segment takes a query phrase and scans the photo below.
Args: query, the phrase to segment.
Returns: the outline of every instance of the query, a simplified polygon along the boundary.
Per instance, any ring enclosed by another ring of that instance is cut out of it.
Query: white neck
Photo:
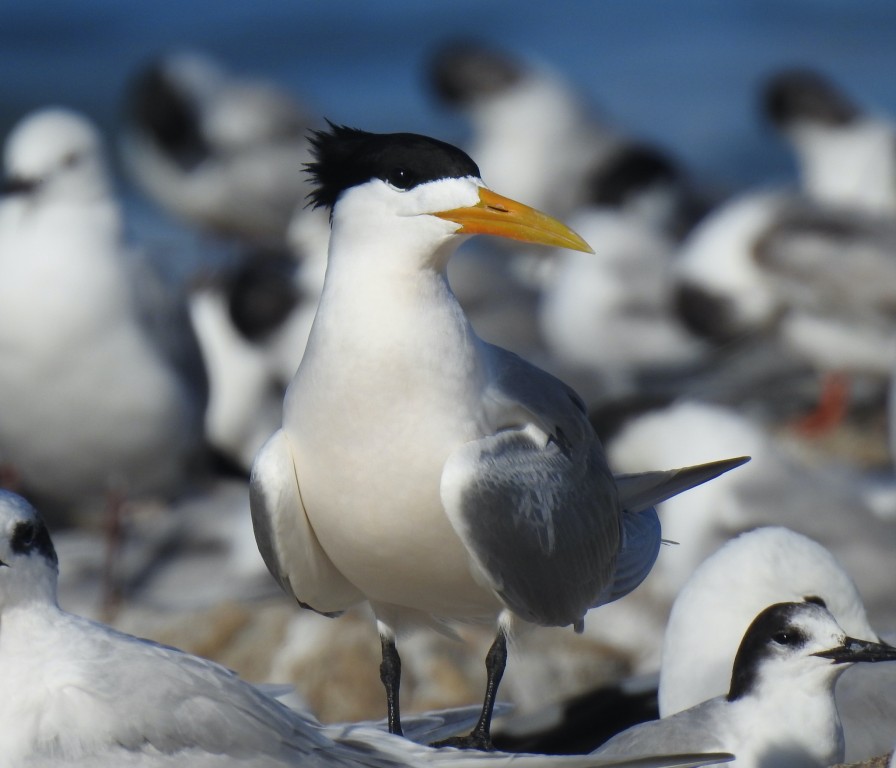
[[[740,732],[748,734],[745,749],[754,743],[756,732],[766,735],[757,745],[761,753],[754,756],[755,764],[775,768],[801,768],[805,766],[824,766],[842,762],[844,755],[844,746],[842,726],[831,689],[821,690],[815,686],[803,687],[795,683],[784,685],[779,683],[763,690],[764,686],[752,694],[732,703]],[[746,757],[745,764],[754,764],[732,744],[731,749],[737,753],[739,759]]]
[[[369,205],[370,196],[349,191],[340,201],[333,224],[325,282],[305,358],[318,356],[344,365],[363,365],[364,359],[375,363],[393,383],[396,370],[388,370],[389,365],[427,370],[460,365],[459,355],[468,360],[478,340],[446,280],[447,261],[462,239],[453,234],[457,226],[431,216],[382,216],[380,207]]]

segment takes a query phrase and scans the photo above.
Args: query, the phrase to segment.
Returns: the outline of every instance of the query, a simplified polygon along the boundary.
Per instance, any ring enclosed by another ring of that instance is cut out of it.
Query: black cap
[[[400,189],[407,190],[427,182],[447,178],[480,177],[480,172],[474,161],[465,153],[453,145],[425,136],[409,133],[376,134],[327,122],[331,129],[311,132],[310,140],[315,161],[307,164],[307,170],[311,175],[316,188],[308,195],[311,207],[324,207],[332,209],[343,191],[374,179],[380,179]]]

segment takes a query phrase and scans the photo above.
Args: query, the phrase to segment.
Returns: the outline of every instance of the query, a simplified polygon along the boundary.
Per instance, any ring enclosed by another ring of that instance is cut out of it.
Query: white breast
[[[302,499],[318,539],[338,569],[370,599],[446,616],[492,615],[498,607],[496,598],[473,582],[466,553],[444,513],[438,490],[444,463],[452,449],[481,435],[481,392],[484,382],[480,364],[480,344],[441,275],[425,271],[396,287],[393,277],[383,292],[368,284],[364,291],[356,291],[352,301],[343,301],[335,279],[325,289],[305,357],[285,399],[284,424],[294,450]]]

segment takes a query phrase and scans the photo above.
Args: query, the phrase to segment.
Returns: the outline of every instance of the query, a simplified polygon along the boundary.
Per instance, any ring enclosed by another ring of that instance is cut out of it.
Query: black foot
[[[429,745],[432,747],[450,747],[461,749],[476,750],[489,752],[496,751],[489,736],[474,731],[465,736],[457,736],[435,742]]]

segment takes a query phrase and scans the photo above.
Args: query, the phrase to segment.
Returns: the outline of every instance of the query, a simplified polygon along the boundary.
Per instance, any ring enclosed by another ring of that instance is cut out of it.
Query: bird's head
[[[39,195],[43,198],[83,200],[95,196],[104,196],[107,192],[107,177],[100,136],[92,124],[78,113],[62,108],[47,108],[27,116],[16,125],[6,141],[4,152],[5,181],[0,183],[0,194],[24,196]]]
[[[310,205],[330,209],[334,237],[355,236],[369,245],[375,237],[393,251],[419,254],[429,263],[445,262],[457,243],[457,235],[488,234],[521,241],[592,252],[586,242],[558,220],[494,192],[484,185],[477,165],[466,153],[447,143],[413,133],[375,134],[330,124],[330,130],[315,132],[311,138],[315,160],[307,166],[316,186],[310,197]]]
[[[811,597],[800,603],[777,603],[763,610],[750,625],[737,652],[728,699],[735,700],[762,690],[780,690],[793,689],[821,693],[831,692],[836,679],[850,665],[857,662],[872,662],[896,660],[896,647],[883,643],[848,637],[820,599]]]
[[[820,73],[806,69],[787,69],[769,78],[764,87],[761,98],[761,109],[774,127],[785,133],[799,126],[808,124],[830,127],[842,127],[855,121],[860,115],[860,111],[850,98],[830,80]]]
[[[450,107],[467,108],[494,98],[512,88],[525,79],[528,74],[526,64],[513,56],[490,45],[469,39],[445,42],[432,56],[429,65],[429,80],[431,87],[438,99]]]
[[[0,490],[0,611],[32,601],[55,602],[58,567],[58,559],[46,525],[32,505],[20,496],[11,492]]]

